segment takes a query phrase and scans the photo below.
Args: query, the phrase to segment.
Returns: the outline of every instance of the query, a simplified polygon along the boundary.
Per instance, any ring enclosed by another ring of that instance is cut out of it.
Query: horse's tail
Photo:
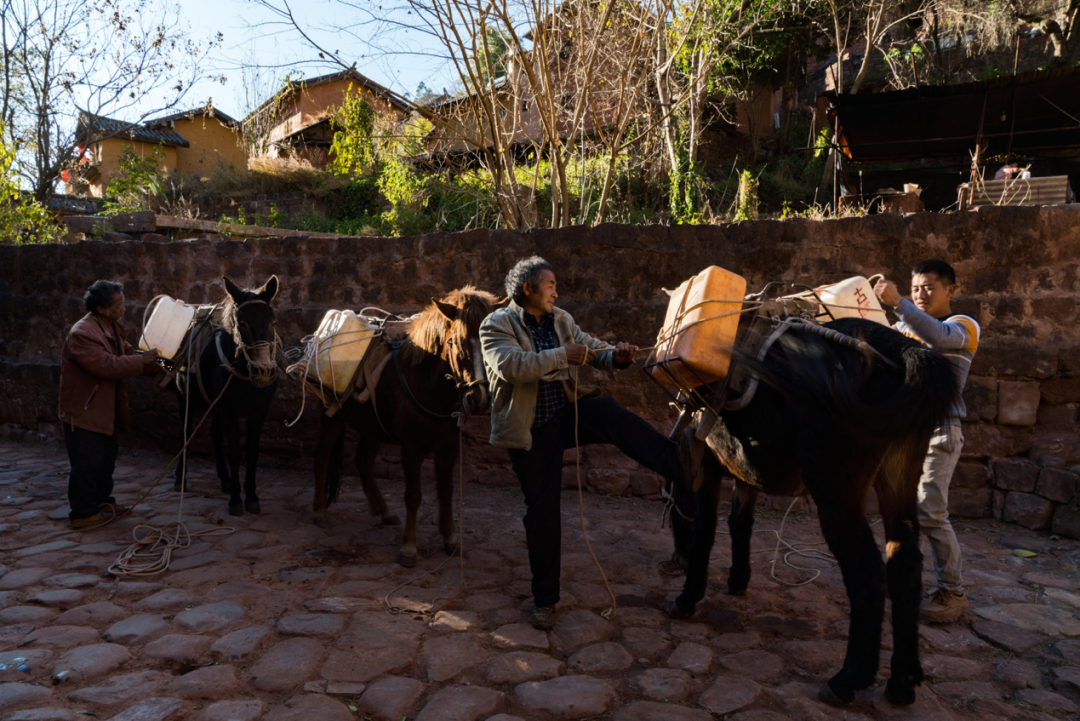
[[[345,425],[341,424],[339,435],[330,453],[327,466],[325,484],[325,499],[327,508],[334,503],[339,493],[342,483],[344,460],[345,432]]]
[[[787,397],[808,414],[823,414],[857,438],[894,439],[915,432],[928,433],[947,418],[958,396],[955,373],[950,362],[940,353],[877,323],[855,319],[843,319],[827,324],[832,329],[865,342],[896,366],[891,366],[880,357],[795,328],[782,335],[764,361],[739,355],[739,362],[748,364],[768,384]]]

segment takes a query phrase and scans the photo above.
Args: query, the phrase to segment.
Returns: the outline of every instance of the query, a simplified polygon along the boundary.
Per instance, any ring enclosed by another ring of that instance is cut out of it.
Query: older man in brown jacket
[[[129,424],[128,399],[124,379],[154,372],[155,351],[137,355],[126,339],[126,330],[120,321],[124,313],[125,298],[120,283],[100,280],[90,286],[83,299],[89,313],[72,326],[62,349],[59,411],[71,467],[68,490],[71,526],[76,529],[100,525],[130,510],[116,505],[112,494],[115,463],[118,452],[117,431]]]

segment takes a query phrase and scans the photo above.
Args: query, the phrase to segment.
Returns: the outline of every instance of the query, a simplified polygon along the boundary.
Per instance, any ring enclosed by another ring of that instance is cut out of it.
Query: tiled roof
[[[142,125],[84,113],[80,120],[80,136],[85,143],[111,137],[134,140],[154,144],[163,144],[168,146],[189,147],[189,142],[179,134],[173,131],[152,129]]]
[[[190,120],[202,116],[211,117],[220,121],[226,125],[233,126],[240,125],[238,121],[220,110],[216,109],[212,105],[208,104],[201,107],[175,113],[147,121],[144,125],[150,128],[166,123],[179,120]]]

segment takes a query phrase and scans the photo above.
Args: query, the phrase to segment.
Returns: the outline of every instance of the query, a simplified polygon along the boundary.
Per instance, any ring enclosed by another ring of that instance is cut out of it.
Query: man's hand
[[[883,278],[877,281],[873,289],[875,293],[883,304],[891,308],[895,308],[903,298],[899,292],[895,283]]]
[[[149,366],[154,365],[158,358],[158,353],[156,349],[150,349],[141,353],[143,360],[145,366]]]
[[[614,362],[625,365],[633,363],[635,357],[639,349],[639,346],[623,342],[617,344],[613,354]]]
[[[568,344],[564,347],[566,354],[568,365],[584,365],[591,361],[595,356],[596,352],[583,344]]]

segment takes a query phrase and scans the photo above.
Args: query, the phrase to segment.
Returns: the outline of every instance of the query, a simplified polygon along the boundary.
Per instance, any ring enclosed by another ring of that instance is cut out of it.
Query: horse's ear
[[[268,303],[275,297],[279,289],[279,281],[276,275],[272,275],[260,289],[255,294]]]
[[[440,313],[449,321],[453,321],[457,319],[460,309],[456,306],[432,297],[432,302]]]
[[[223,280],[226,291],[235,301],[242,295],[242,289],[238,286],[227,276],[223,276]]]

